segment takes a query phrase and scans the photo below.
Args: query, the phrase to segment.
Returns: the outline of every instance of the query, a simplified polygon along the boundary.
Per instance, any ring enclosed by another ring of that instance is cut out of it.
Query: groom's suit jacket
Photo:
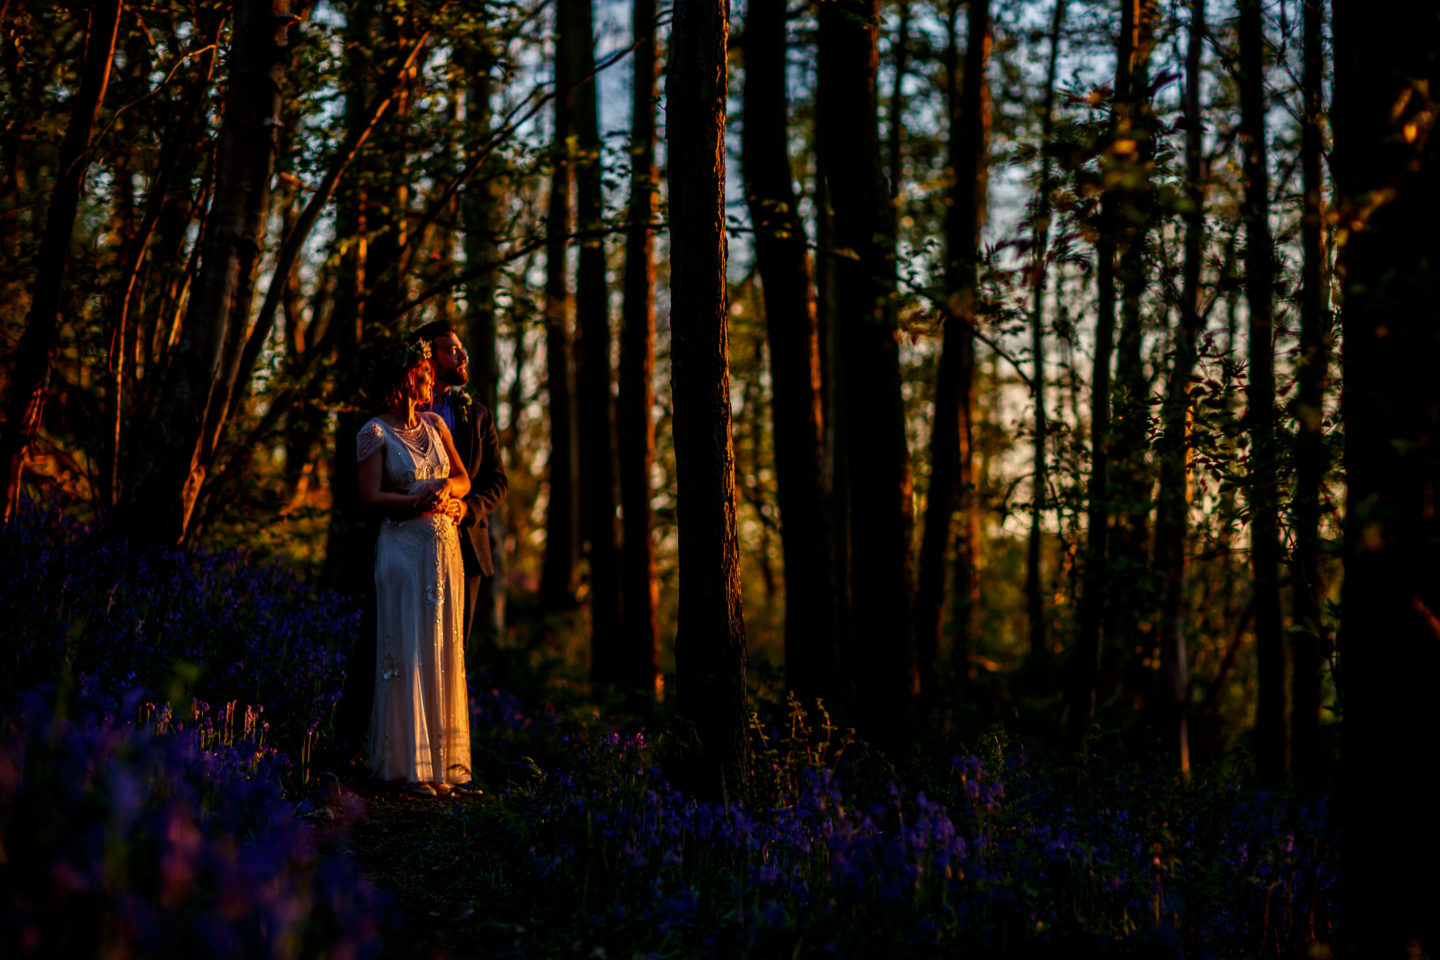
[[[506,497],[508,492],[508,480],[501,462],[498,435],[492,410],[478,402],[462,403],[453,395],[446,398],[454,415],[453,441],[471,481],[470,492],[463,498],[468,507],[467,514],[460,527],[460,543],[466,577],[493,576],[495,572],[489,538],[489,516]]]

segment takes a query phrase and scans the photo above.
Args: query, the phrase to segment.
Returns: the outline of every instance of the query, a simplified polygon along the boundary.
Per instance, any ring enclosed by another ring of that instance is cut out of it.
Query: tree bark
[[[641,695],[654,696],[658,666],[658,585],[652,529],[651,476],[655,446],[654,401],[655,329],[655,268],[652,223],[656,214],[658,186],[655,152],[656,145],[655,100],[659,64],[655,0],[634,0],[632,11],[633,41],[635,45],[632,90],[631,174],[626,243],[617,420],[620,461],[619,473],[623,519],[621,565],[621,590],[624,601],[619,654],[619,683]]]
[[[1283,780],[1287,765],[1287,741],[1285,729],[1285,652],[1278,579],[1280,559],[1278,513],[1273,314],[1274,258],[1269,222],[1269,184],[1266,141],[1262,6],[1260,0],[1242,0],[1239,7],[1241,129],[1246,183],[1242,216],[1246,231],[1245,264],[1248,313],[1248,368],[1247,395],[1250,444],[1249,490],[1258,683],[1255,745],[1256,771],[1262,782],[1273,786]]]
[[[863,732],[885,746],[899,746],[918,685],[913,625],[912,496],[895,317],[889,302],[893,289],[893,219],[880,164],[876,95],[878,1],[874,0],[837,0],[821,5],[817,99],[827,192],[833,212],[833,242],[845,260],[834,263],[835,320],[839,328],[845,470],[848,495],[851,614],[858,721]]]
[[[671,240],[672,364],[673,423],[677,477],[679,608],[675,649],[681,741],[690,747],[682,776],[699,796],[724,803],[742,797],[748,774],[744,623],[742,615],[728,365],[724,137],[729,9],[726,0],[676,0],[666,74],[668,178]]]
[[[955,6],[951,5],[948,86],[950,195],[945,226],[945,280],[946,302],[943,339],[935,385],[935,404],[930,450],[931,469],[915,603],[916,659],[921,685],[929,690],[935,682],[934,669],[939,648],[947,556],[953,518],[958,505],[960,515],[954,613],[957,654],[970,651],[975,633],[975,612],[978,601],[978,510],[973,460],[975,349],[974,325],[977,318],[979,244],[986,209],[988,118],[986,80],[990,42],[989,0],[970,0],[967,9],[967,41],[962,79],[957,76],[958,56],[955,40]],[[957,663],[964,672],[969,664]]]
[[[1340,804],[1347,955],[1357,957],[1421,956],[1440,952],[1440,873],[1440,822],[1434,815],[1433,794],[1416,781],[1440,741],[1440,716],[1434,708],[1433,690],[1440,664],[1440,518],[1434,507],[1440,481],[1440,379],[1440,272],[1440,149],[1432,97],[1440,87],[1440,3],[1433,1],[1386,9],[1385,17],[1356,0],[1337,0],[1332,9],[1335,57],[1333,158],[1340,229],[1337,236],[1342,293],[1344,465],[1347,480],[1340,678],[1343,708]]]
[[[569,289],[566,247],[571,222],[570,201],[573,159],[569,142],[574,129],[574,86],[573,65],[563,52],[570,41],[563,35],[569,26],[563,3],[557,6],[555,81],[550,190],[546,223],[546,355],[550,443],[547,480],[548,492],[545,551],[540,584],[540,605],[548,612],[563,612],[575,608],[580,556],[580,513],[578,409],[571,326],[573,304]]]
[[[1066,0],[1056,0],[1052,16],[1041,131],[1042,164],[1034,211],[1031,259],[1031,305],[1032,399],[1034,406],[1034,441],[1031,518],[1027,547],[1026,590],[1030,666],[1041,671],[1049,661],[1049,642],[1046,629],[1042,571],[1043,517],[1048,493],[1046,387],[1044,317],[1044,302],[1048,281],[1048,251],[1052,212],[1053,168],[1051,153],[1047,149],[1053,137],[1055,95],[1062,35],[1066,14]]]
[[[206,219],[199,271],[178,342],[169,357],[154,434],[154,455],[138,459],[128,473],[125,491],[106,525],[113,533],[175,546],[185,537],[196,498],[213,460],[217,440],[228,413],[265,240],[275,162],[280,94],[289,52],[285,33],[295,18],[288,12],[288,0],[243,0],[236,4],[212,206]]]
[[[1103,629],[1110,603],[1109,537],[1111,484],[1111,366],[1116,325],[1116,259],[1121,199],[1117,190],[1110,188],[1101,199],[1096,242],[1096,270],[1097,296],[1095,344],[1091,382],[1090,474],[1087,486],[1087,531],[1077,637],[1069,671],[1069,688],[1067,693],[1068,739],[1072,746],[1079,746],[1095,714]],[[1136,49],[1137,0],[1121,0],[1116,73],[1107,150],[1102,158],[1102,176],[1113,179],[1123,178],[1129,154],[1116,153],[1113,145],[1130,139],[1130,69]]]
[[[25,327],[15,354],[3,432],[0,436],[0,460],[5,466],[5,497],[0,525],[8,525],[18,507],[25,461],[40,427],[54,353],[59,341],[61,300],[76,214],[90,160],[89,151],[94,128],[109,83],[123,0],[98,0],[89,14],[79,88],[70,104],[70,115],[59,153],[57,174],[35,263],[36,272]]]
[[[618,684],[625,678],[621,643],[621,587],[617,527],[615,409],[611,386],[611,346],[604,241],[597,232],[603,221],[602,164],[594,74],[592,0],[561,0],[558,10],[569,22],[559,31],[565,47],[558,53],[572,63],[572,75],[578,84],[575,95],[577,222],[586,237],[580,243],[576,290],[578,432],[580,445],[581,537],[588,568],[591,640],[590,678],[600,684]]]
[[[1161,736],[1173,751],[1181,773],[1189,772],[1188,683],[1185,624],[1187,613],[1188,564],[1187,544],[1190,497],[1190,457],[1188,445],[1191,379],[1198,354],[1198,340],[1203,328],[1200,281],[1205,235],[1204,209],[1208,174],[1204,166],[1200,94],[1206,26],[1205,0],[1192,0],[1186,56],[1184,99],[1186,177],[1184,219],[1185,230],[1180,314],[1162,411],[1163,426],[1159,449],[1159,496],[1156,525],[1155,558],[1163,579],[1160,630],[1161,671],[1158,716]]]
[[[495,300],[497,284],[494,270],[477,273],[466,287],[466,329],[469,346],[471,385],[478,398],[495,414],[498,409],[499,362],[498,358],[500,337]],[[504,177],[493,174],[462,193],[461,210],[464,226],[464,247],[467,266],[495,261],[497,254],[498,221],[504,200]],[[475,627],[488,641],[502,637],[505,628],[506,504],[502,501],[489,516],[487,529],[495,574],[481,580],[476,600]],[[477,145],[487,142],[491,134],[493,84],[491,78],[493,54],[487,45],[471,51],[465,100],[470,142]]]
[[[1296,623],[1292,634],[1291,759],[1296,778],[1304,788],[1317,789],[1324,760],[1320,743],[1321,709],[1321,650],[1326,638],[1321,619],[1326,590],[1320,570],[1320,502],[1328,460],[1323,434],[1325,387],[1330,357],[1329,273],[1326,260],[1322,161],[1323,145],[1323,13],[1320,0],[1305,0],[1302,10],[1303,49],[1301,166],[1304,195],[1302,230],[1302,282],[1300,324],[1300,358],[1297,371],[1298,389],[1293,408],[1296,424],[1294,518],[1295,545],[1293,606]]]
[[[771,364],[772,410],[785,588],[785,684],[804,702],[833,696],[837,663],[839,614],[831,500],[824,473],[824,424],[822,410],[819,331],[810,260],[793,185],[788,146],[788,99],[786,91],[786,12],[782,4],[751,4],[746,23],[743,165],[746,197],[755,234],[755,258],[761,277]]]

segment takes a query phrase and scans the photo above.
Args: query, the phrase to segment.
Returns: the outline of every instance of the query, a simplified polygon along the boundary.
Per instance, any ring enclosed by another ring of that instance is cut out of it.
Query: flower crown
[[[420,340],[401,343],[385,348],[375,359],[374,368],[377,373],[392,371],[407,371],[423,360],[429,360],[432,355],[431,345],[428,341]]]

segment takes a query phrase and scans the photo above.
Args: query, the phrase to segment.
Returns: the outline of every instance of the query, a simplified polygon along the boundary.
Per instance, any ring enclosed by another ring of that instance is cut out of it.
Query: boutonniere
[[[448,398],[450,403],[457,409],[462,411],[468,414],[473,406],[473,399],[469,393],[464,389],[460,387],[454,387],[450,389]]]

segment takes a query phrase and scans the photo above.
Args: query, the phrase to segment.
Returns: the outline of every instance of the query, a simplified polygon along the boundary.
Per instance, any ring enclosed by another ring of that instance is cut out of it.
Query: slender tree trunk
[[[1241,126],[1246,186],[1244,200],[1246,293],[1248,309],[1248,370],[1247,393],[1250,446],[1251,547],[1259,686],[1255,733],[1256,772],[1264,783],[1274,785],[1283,780],[1287,768],[1285,720],[1285,650],[1278,581],[1280,556],[1278,526],[1277,457],[1275,438],[1275,396],[1273,311],[1274,259],[1269,222],[1269,185],[1266,140],[1262,6],[1260,0],[1242,0],[1239,7]]]
[[[679,609],[675,649],[681,741],[690,748],[684,777],[701,797],[725,802],[742,797],[748,773],[744,622],[742,617],[728,364],[724,136],[729,8],[726,0],[676,0],[666,75],[668,179],[671,239],[672,381],[679,531]]]
[[[1111,446],[1111,366],[1116,325],[1116,258],[1121,199],[1115,189],[1107,191],[1101,201],[1096,248],[1097,301],[1095,343],[1091,384],[1090,475],[1087,487],[1087,532],[1077,638],[1070,668],[1067,710],[1069,715],[1068,738],[1073,747],[1080,744],[1094,716],[1102,650],[1102,634],[1108,608],[1111,577],[1108,565],[1109,553]],[[1110,123],[1110,144],[1129,140],[1131,125],[1129,109],[1131,64],[1136,50],[1136,0],[1122,0],[1116,77]],[[1122,175],[1129,156],[1110,149],[1102,160],[1102,170]]]
[[[755,233],[755,255],[762,282],[771,368],[773,427],[785,579],[785,684],[803,701],[832,697],[835,680],[839,612],[833,552],[832,506],[824,474],[819,329],[803,223],[798,212],[788,151],[788,98],[786,92],[786,11],[781,4],[751,4],[747,20],[743,150],[746,196]]]
[[[1206,22],[1205,0],[1191,0],[1183,107],[1186,126],[1186,196],[1184,253],[1180,313],[1162,412],[1163,431],[1159,449],[1159,499],[1157,511],[1155,556],[1163,578],[1160,632],[1161,671],[1159,716],[1162,737],[1175,750],[1180,771],[1189,772],[1188,677],[1185,628],[1188,580],[1187,531],[1190,500],[1190,468],[1188,444],[1191,378],[1197,358],[1198,339],[1202,329],[1200,280],[1205,234],[1204,208],[1208,174],[1204,167],[1200,101]]]
[[[1326,261],[1322,162],[1323,78],[1323,12],[1320,0],[1304,0],[1302,20],[1304,66],[1301,159],[1304,200],[1302,227],[1302,283],[1298,390],[1293,410],[1297,425],[1294,512],[1295,555],[1293,597],[1296,627],[1292,632],[1292,665],[1291,758],[1296,777],[1302,785],[1314,790],[1319,784],[1323,759],[1320,740],[1321,650],[1325,638],[1321,614],[1326,593],[1320,570],[1320,497],[1329,462],[1323,436],[1325,384],[1330,355],[1329,279]]]
[[[1434,683],[1440,672],[1440,518],[1435,509],[1435,490],[1440,487],[1440,307],[1440,148],[1432,96],[1440,87],[1440,3],[1432,1],[1377,10],[1354,0],[1337,0],[1332,9],[1335,60],[1333,164],[1342,232],[1337,237],[1342,291],[1346,501],[1341,678],[1343,698],[1342,771],[1339,777],[1347,957],[1432,956],[1440,952],[1440,820],[1435,817],[1433,792],[1418,786],[1440,740],[1440,715],[1434,707]]]
[[[580,447],[581,537],[589,574],[591,619],[591,679],[603,685],[624,681],[621,623],[620,564],[617,543],[617,512],[614,399],[611,390],[611,346],[604,244],[601,236],[589,235],[603,224],[602,164],[594,73],[592,0],[562,0],[557,9],[570,20],[559,31],[564,45],[558,53],[572,63],[572,75],[576,81],[574,122],[578,156],[576,167],[578,228],[588,234],[580,244],[576,289],[578,431]]]
[[[878,0],[837,0],[820,6],[818,105],[828,193],[833,211],[834,244],[849,260],[835,263],[835,316],[839,327],[846,466],[849,495],[851,621],[855,647],[856,697],[861,729],[882,744],[899,745],[918,684],[913,628],[912,495],[896,328],[889,300],[892,292],[894,223],[881,169],[876,107]]]
[[[127,242],[123,266],[109,299],[107,312],[110,341],[107,356],[106,433],[101,465],[101,501],[108,506],[114,504],[119,495],[120,457],[125,388],[134,380],[136,325],[130,317],[139,295],[137,286],[145,257],[166,209],[172,203],[171,188],[195,153],[194,132],[203,115],[216,61],[215,49],[201,53],[195,78],[191,83],[180,115],[162,145],[156,171],[149,185],[140,227]],[[220,23],[216,23],[211,45],[218,44]]]
[[[947,556],[953,517],[958,504],[960,515],[954,615],[957,651],[970,651],[975,632],[974,616],[978,594],[978,510],[973,462],[975,350],[974,325],[977,319],[979,240],[986,209],[988,116],[985,87],[990,43],[989,0],[971,0],[967,8],[967,39],[963,79],[957,76],[958,56],[955,40],[955,6],[951,6],[948,103],[949,133],[950,200],[946,220],[945,312],[943,341],[935,387],[935,404],[930,451],[931,473],[920,558],[915,607],[916,657],[921,684],[929,690],[935,682],[934,668],[939,647]]]
[[[265,238],[276,152],[276,130],[288,50],[286,31],[295,18],[288,13],[288,0],[237,2],[212,207],[206,220],[200,267],[179,340],[170,356],[154,432],[155,454],[137,460],[128,477],[125,491],[107,526],[114,532],[164,544],[179,544],[185,536],[198,493],[210,467],[236,376]]]
[[[54,353],[59,341],[61,300],[74,223],[86,173],[90,164],[89,150],[94,129],[110,78],[122,0],[99,0],[92,9],[86,34],[80,85],[70,104],[70,116],[59,153],[57,174],[36,259],[30,307],[15,356],[3,431],[0,435],[0,460],[5,466],[5,499],[0,523],[8,524],[18,508],[25,460],[39,429]]]
[[[580,511],[578,410],[571,326],[573,304],[569,290],[566,248],[571,223],[570,202],[573,158],[570,152],[575,97],[573,65],[563,53],[570,41],[564,36],[570,19],[562,13],[569,0],[557,6],[554,118],[550,188],[546,226],[546,354],[550,437],[545,551],[540,586],[540,604],[548,612],[562,612],[575,608],[580,556]]]
[[[495,300],[497,282],[494,270],[478,273],[466,288],[466,320],[470,359],[471,385],[481,402],[495,414],[498,409],[499,360],[498,355],[500,338]],[[499,164],[492,159],[495,168],[485,180],[475,182],[461,195],[465,256],[468,265],[492,262],[497,258],[497,235],[506,179],[495,174]],[[503,501],[488,517],[488,535],[495,574],[482,579],[476,599],[475,626],[483,637],[493,640],[504,634],[505,617],[506,523],[508,511]],[[465,97],[467,122],[471,143],[486,143],[491,133],[493,84],[490,76],[494,57],[488,46],[479,46],[472,52]]]
[[[1044,303],[1048,278],[1048,253],[1052,211],[1053,170],[1050,152],[1044,152],[1035,206],[1031,277],[1031,311],[1032,399],[1035,407],[1031,519],[1027,548],[1026,588],[1030,665],[1041,671],[1049,661],[1049,644],[1046,628],[1042,569],[1043,513],[1046,507],[1048,482],[1047,449],[1046,379],[1044,345]],[[1055,94],[1062,34],[1066,15],[1066,0],[1056,0],[1052,16],[1050,43],[1042,117],[1041,146],[1044,151],[1053,138]]]
[[[619,682],[638,693],[653,697],[658,667],[658,585],[652,529],[651,476],[655,446],[654,401],[655,329],[655,268],[652,223],[656,213],[658,186],[655,153],[656,143],[655,98],[659,65],[655,0],[634,0],[632,11],[633,40],[636,45],[632,89],[631,176],[626,244],[617,418],[620,464],[619,473],[623,519],[621,590],[624,600],[622,629],[619,641]]]

